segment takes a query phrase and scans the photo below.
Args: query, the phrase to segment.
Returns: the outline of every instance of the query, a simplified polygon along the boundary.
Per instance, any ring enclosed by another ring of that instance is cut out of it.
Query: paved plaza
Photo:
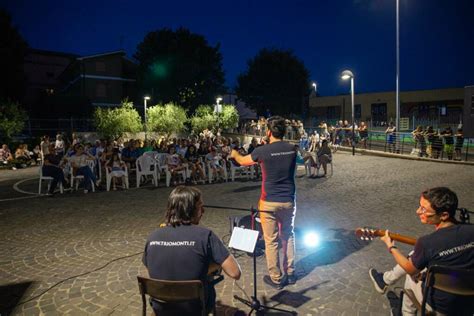
[[[81,191],[53,197],[37,197],[37,167],[18,171],[0,170],[0,305],[1,315],[141,315],[141,302],[136,277],[144,272],[141,257],[146,237],[162,221],[167,198],[171,190],[163,185],[123,191],[89,193],[85,196]],[[428,187],[446,185],[459,194],[460,206],[474,209],[474,166],[409,160],[362,155],[353,156],[345,152],[338,152],[335,156],[333,176],[314,179],[303,177],[300,169],[297,179],[297,254],[296,267],[299,281],[279,292],[262,283],[266,268],[264,256],[257,258],[258,297],[268,305],[297,311],[299,315],[388,315],[396,302],[391,295],[380,295],[374,289],[366,271],[372,266],[381,270],[390,268],[394,262],[381,241],[377,240],[370,242],[358,241],[353,234],[355,227],[366,226],[385,228],[407,235],[416,237],[430,232],[432,228],[421,225],[415,213],[421,191]],[[256,206],[260,191],[260,181],[237,181],[223,184],[200,185],[206,204],[242,208]],[[236,282],[227,277],[217,286],[219,315],[233,315],[237,310],[248,311],[246,306],[234,299],[233,295],[244,297],[251,296],[253,283],[251,257],[237,253],[237,259],[242,268],[242,279]],[[201,224],[213,229],[224,241],[229,241],[229,216],[246,215],[239,211],[207,208]],[[317,248],[309,248],[302,244],[300,236],[308,230],[318,230],[322,240]],[[410,247],[401,245],[402,250],[406,252]]]

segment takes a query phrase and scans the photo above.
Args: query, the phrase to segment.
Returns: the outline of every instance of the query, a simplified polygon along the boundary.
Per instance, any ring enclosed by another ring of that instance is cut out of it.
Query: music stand
[[[238,227],[234,227],[231,238],[229,243],[229,247],[239,250],[252,253],[253,261],[253,296],[251,296],[251,301],[240,297],[234,294],[234,298],[246,305],[250,307],[251,309],[248,315],[250,315],[255,311],[257,315],[264,314],[264,310],[273,310],[295,315],[298,314],[294,311],[290,311],[274,307],[272,307],[261,304],[257,297],[257,282],[256,259],[256,253],[255,248],[257,241],[258,236],[259,232],[251,229],[246,229]],[[258,211],[252,207],[251,210],[252,215],[252,219],[254,219]],[[252,228],[253,226],[253,220],[252,222]]]

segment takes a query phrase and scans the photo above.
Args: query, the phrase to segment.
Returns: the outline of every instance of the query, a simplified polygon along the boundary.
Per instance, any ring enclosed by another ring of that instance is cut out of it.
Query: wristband
[[[389,253],[392,253],[392,249],[399,249],[395,246],[390,246],[388,249]]]

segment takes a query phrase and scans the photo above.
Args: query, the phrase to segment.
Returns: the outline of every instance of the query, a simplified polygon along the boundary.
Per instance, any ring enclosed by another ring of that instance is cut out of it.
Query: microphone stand
[[[248,314],[249,316],[255,311],[257,315],[264,314],[265,310],[273,310],[294,315],[297,315],[297,312],[264,305],[260,303],[257,297],[257,278],[256,253],[255,248],[252,255],[253,259],[253,296],[251,296],[251,300],[247,300],[236,295],[234,295],[234,299],[235,299],[246,305],[251,308]],[[258,210],[252,206],[249,210],[241,208],[226,207],[218,206],[204,205],[204,207],[220,209],[228,209],[244,211],[251,213],[251,224],[252,230],[254,230],[255,220]]]

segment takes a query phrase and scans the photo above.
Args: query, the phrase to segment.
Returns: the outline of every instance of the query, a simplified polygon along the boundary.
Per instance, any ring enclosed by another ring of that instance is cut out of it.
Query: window
[[[471,115],[474,115],[474,93],[471,97]]]
[[[356,120],[360,120],[361,116],[361,104],[355,104],[354,107],[354,116]]]
[[[107,88],[105,84],[103,83],[97,83],[96,88],[96,96],[99,97],[106,97],[107,95]]]
[[[439,108],[439,114],[442,116],[447,116],[447,109],[446,105],[440,105]]]
[[[106,64],[103,62],[98,61],[98,62],[95,63],[95,65],[96,71],[105,72],[106,70]]]

